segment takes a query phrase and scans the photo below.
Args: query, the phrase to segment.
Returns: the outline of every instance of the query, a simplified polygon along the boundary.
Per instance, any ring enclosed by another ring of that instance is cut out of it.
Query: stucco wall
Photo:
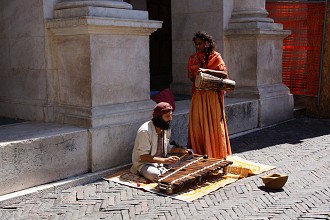
[[[212,35],[215,39],[217,44],[217,50],[221,53],[223,53],[224,40],[223,35],[224,29],[227,25],[231,12],[231,7],[232,1],[212,0],[207,1],[193,0],[186,0],[176,1],[172,0],[172,57],[173,63],[172,67],[173,71],[173,82],[172,89],[174,93],[183,94],[191,94],[191,83],[187,77],[187,70],[186,70],[188,58],[195,50],[192,40],[193,34],[199,31],[205,31]]]
[[[53,89],[51,88],[52,78],[56,73],[48,57],[48,39],[44,24],[44,18],[52,17],[53,9],[53,5],[58,1],[52,0],[43,1],[37,0],[22,1],[16,0],[5,0],[0,2],[0,79],[1,83],[0,92],[0,116],[15,118],[20,118],[30,120],[40,120],[47,121],[49,117],[49,106],[54,98]]]

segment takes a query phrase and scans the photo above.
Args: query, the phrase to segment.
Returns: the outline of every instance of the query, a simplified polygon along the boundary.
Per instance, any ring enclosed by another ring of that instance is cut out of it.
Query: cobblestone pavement
[[[0,205],[0,219],[145,219],[277,219],[330,219],[330,120],[322,119],[314,119],[302,117],[298,119],[231,139],[232,147],[234,154],[246,159],[265,164],[275,165],[277,169],[237,181],[208,195],[189,203],[161,196],[103,180],[99,180],[95,182],[81,186],[72,187],[60,192],[53,192],[30,198],[12,204]],[[282,190],[272,191],[264,189],[260,176],[275,172],[289,174],[288,181]]]

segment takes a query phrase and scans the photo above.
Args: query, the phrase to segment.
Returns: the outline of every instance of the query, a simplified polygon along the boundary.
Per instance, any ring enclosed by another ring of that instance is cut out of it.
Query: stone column
[[[225,36],[227,40],[225,45],[226,59],[231,79],[235,80],[237,84],[235,91],[228,93],[228,97],[256,99],[259,99],[259,126],[261,127],[273,124],[293,118],[293,97],[290,93],[289,89],[282,83],[282,51],[283,39],[289,35],[291,31],[283,30],[283,24],[274,23],[273,19],[267,17],[268,13],[265,9],[265,0],[234,0],[234,6],[231,18],[229,22],[228,28],[225,32]]]
[[[56,5],[53,19],[47,21],[47,27],[53,36],[52,58],[57,70],[57,75],[53,86],[56,92],[55,108],[54,113],[55,121],[89,128],[90,134],[90,167],[91,171],[104,169],[131,162],[131,153],[137,128],[146,120],[150,119],[154,102],[150,101],[149,46],[149,35],[161,27],[161,21],[148,20],[148,11],[133,10],[131,5],[120,0],[104,1],[68,1],[62,1]]]

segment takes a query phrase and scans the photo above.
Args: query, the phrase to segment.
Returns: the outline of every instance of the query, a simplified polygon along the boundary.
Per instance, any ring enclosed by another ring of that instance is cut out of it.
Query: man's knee
[[[154,181],[160,174],[161,176],[161,171],[157,168],[153,166],[146,165],[144,166],[143,166],[140,172],[140,174],[144,176],[146,178],[152,181]]]

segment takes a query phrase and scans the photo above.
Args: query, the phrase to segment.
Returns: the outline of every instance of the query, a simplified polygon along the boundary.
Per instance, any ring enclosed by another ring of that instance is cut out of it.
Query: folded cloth
[[[167,88],[152,96],[151,95],[151,99],[157,103],[163,102],[167,102],[168,103],[172,106],[174,112],[175,108],[175,105],[174,96],[170,90],[171,89]]]

